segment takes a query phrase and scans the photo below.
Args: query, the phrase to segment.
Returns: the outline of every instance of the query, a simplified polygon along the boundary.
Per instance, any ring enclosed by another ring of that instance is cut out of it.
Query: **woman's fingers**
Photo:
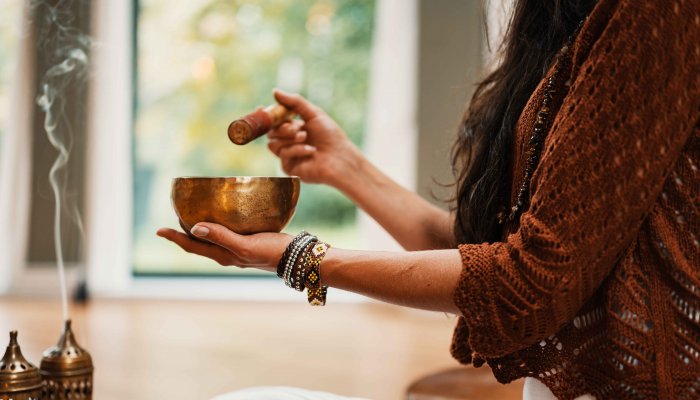
[[[281,161],[281,165],[284,172],[289,175],[295,175],[303,177],[307,177],[299,167],[302,164],[309,164],[302,161],[310,160],[309,156],[311,156],[315,153],[316,148],[312,146],[304,144],[296,144],[298,145],[289,146],[281,149],[278,155]]]
[[[241,256],[241,253],[247,248],[243,243],[245,239],[244,236],[238,234],[220,225],[213,223],[198,223],[192,228],[191,233],[197,237],[204,240],[226,249],[238,256]]]
[[[288,175],[300,176],[305,182],[314,183],[318,183],[314,177],[318,171],[314,170],[314,165],[310,158],[306,158],[298,158],[283,160],[282,163],[282,168],[284,172]]]
[[[281,159],[286,160],[290,159],[301,158],[313,155],[316,150],[316,147],[306,144],[297,144],[285,147],[280,150],[278,155]]]
[[[273,93],[277,101],[281,104],[299,114],[301,118],[307,121],[314,118],[321,112],[319,108],[314,105],[299,94],[290,94],[276,88]]]
[[[296,144],[305,142],[307,137],[307,131],[300,131],[291,139],[270,139],[268,142],[268,147],[270,151],[279,156],[282,149]]]
[[[157,235],[173,242],[187,252],[196,254],[207,257],[222,265],[229,265],[231,257],[231,254],[223,248],[214,244],[194,240],[185,234],[169,228],[162,228],[157,231]]]
[[[268,139],[275,139],[290,140],[294,139],[297,135],[303,128],[304,124],[304,120],[293,120],[295,121],[286,122],[282,124],[277,128],[273,130],[268,133]]]

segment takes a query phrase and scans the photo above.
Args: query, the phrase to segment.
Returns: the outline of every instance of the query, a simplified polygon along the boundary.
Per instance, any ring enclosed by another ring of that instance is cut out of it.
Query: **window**
[[[2,146],[3,140],[9,121],[11,92],[13,87],[12,82],[12,78],[15,72],[17,60],[17,45],[19,42],[19,30],[20,0],[9,0],[0,3],[0,149]]]
[[[177,7],[167,0],[143,0],[138,3],[136,73],[136,104],[134,150],[134,187],[133,258],[135,274],[219,274],[223,273],[244,274],[248,271],[214,268],[206,260],[185,253],[154,235],[159,226],[178,226],[169,198],[171,178],[178,176],[280,175],[278,160],[267,151],[265,139],[243,146],[236,146],[227,141],[226,128],[232,119],[272,102],[271,90],[275,87],[301,92],[332,115],[356,143],[361,144],[367,118],[367,100],[374,7],[374,0],[282,0],[248,1],[200,0],[178,3]],[[357,211],[352,203],[334,190],[323,186],[303,185],[295,217],[287,231],[295,232],[303,227],[340,246],[357,247]]]
[[[444,160],[444,152],[436,152],[434,144],[454,129],[452,119],[463,102],[444,98],[444,94],[463,84],[464,72],[478,69],[480,50],[479,2],[423,9],[416,0],[197,0],[172,8],[163,0],[64,2],[60,4],[90,4],[90,29],[95,46],[90,48],[91,71],[87,85],[84,182],[75,189],[83,196],[86,240],[77,240],[78,268],[69,270],[69,287],[86,277],[90,292],[100,296],[124,296],[296,300],[296,294],[278,288],[279,283],[266,278],[238,280],[168,278],[173,275],[239,273],[236,269],[219,269],[199,257],[188,255],[154,235],[156,227],[178,225],[169,201],[170,178],[180,175],[277,175],[277,160],[264,149],[264,140],[240,148],[228,142],[225,131],[230,120],[272,100],[270,91],[274,85],[301,92],[326,109],[346,128],[371,162],[402,185],[414,190],[423,186],[416,173]],[[59,293],[54,268],[28,268],[52,261],[28,258],[29,237],[43,231],[31,228],[33,187],[35,167],[32,142],[35,137],[36,80],[29,18],[17,18],[27,2],[14,0],[0,2],[0,113],[0,220],[8,222],[0,226],[0,264],[11,268],[0,268],[0,292],[25,293]],[[401,248],[381,227],[332,190],[319,186],[305,186],[290,233],[306,227],[337,246],[370,250],[391,250]],[[441,126],[426,126],[419,135],[418,124],[427,120],[444,122]],[[417,147],[420,137],[430,138],[431,148]],[[450,58],[451,69],[433,61]],[[74,225],[66,218],[65,227]]]

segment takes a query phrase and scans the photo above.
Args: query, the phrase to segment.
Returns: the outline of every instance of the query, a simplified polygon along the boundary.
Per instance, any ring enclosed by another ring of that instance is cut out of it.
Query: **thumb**
[[[307,121],[317,116],[320,109],[302,96],[298,94],[293,94],[285,92],[279,89],[275,89],[273,93],[276,100],[282,105],[299,114],[299,115],[303,120]]]
[[[243,236],[234,232],[223,226],[218,224],[204,222],[206,223],[198,223],[191,229],[191,233],[198,238],[205,240],[225,248],[233,253],[237,253],[242,248]]]

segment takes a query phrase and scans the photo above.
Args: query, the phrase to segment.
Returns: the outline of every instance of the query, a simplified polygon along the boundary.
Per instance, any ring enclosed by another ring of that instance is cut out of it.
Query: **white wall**
[[[401,185],[415,191],[416,183],[416,169],[417,117],[416,112],[418,48],[418,12],[419,0],[379,0],[377,6],[372,54],[368,111],[369,117],[365,139],[364,152],[368,159]],[[398,250],[402,247],[372,219],[366,214],[361,212],[359,217],[360,229],[363,234],[362,247],[369,250]]]
[[[13,97],[11,104],[9,123],[3,140],[2,153],[0,153],[0,292],[9,290],[12,282],[16,283],[20,279],[25,254],[29,220],[31,163],[31,110],[34,105],[32,89],[32,75],[28,72],[33,69],[32,48],[32,38],[27,24],[28,2],[24,3],[23,18],[18,18],[20,37],[18,61],[12,87]]]
[[[474,84],[482,77],[483,58],[482,53],[483,34],[482,9],[480,1],[428,0],[421,0],[420,7],[418,52],[419,50],[417,106],[418,138],[415,169],[417,177],[417,190],[423,197],[444,208],[453,191],[453,187],[443,187],[452,183],[454,179],[451,167],[450,151],[465,107],[472,94]]]

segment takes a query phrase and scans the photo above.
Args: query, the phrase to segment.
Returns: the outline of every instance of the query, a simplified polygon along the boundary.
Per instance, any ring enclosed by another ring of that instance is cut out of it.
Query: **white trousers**
[[[234,392],[215,397],[210,400],[368,400],[366,399],[344,397],[329,393],[290,387],[255,387]],[[523,394],[523,400],[557,400],[552,393],[543,383],[536,379],[532,378],[526,378],[524,383]],[[577,398],[576,400],[595,400],[594,396],[584,395]]]
[[[210,400],[368,400],[366,399],[345,397],[336,395],[329,393],[316,391],[312,391],[304,389],[291,387],[255,387],[218,396]]]

